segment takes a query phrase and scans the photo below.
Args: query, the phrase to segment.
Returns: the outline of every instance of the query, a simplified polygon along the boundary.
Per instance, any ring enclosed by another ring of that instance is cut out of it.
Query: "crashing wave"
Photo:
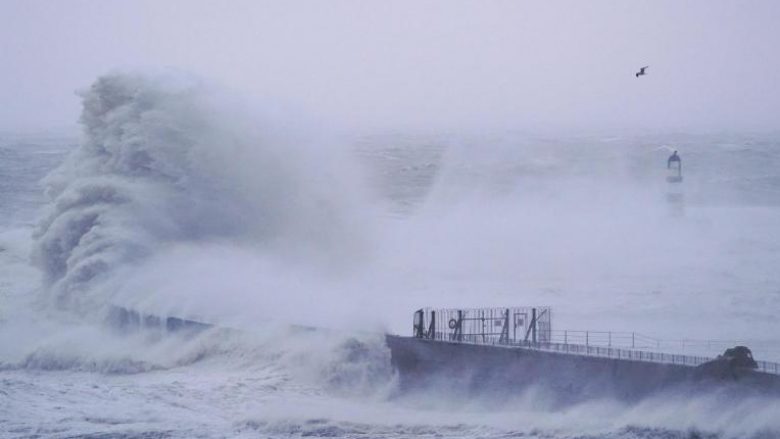
[[[336,174],[323,165],[323,156],[308,144],[275,137],[274,131],[251,119],[245,109],[229,105],[230,101],[197,81],[117,74],[101,77],[83,93],[83,140],[67,161],[46,179],[47,193],[52,201],[47,217],[39,224],[33,258],[44,274],[50,297],[58,306],[85,314],[110,306],[112,289],[106,282],[115,274],[177,243],[217,241],[246,246],[318,249],[325,253],[337,250],[348,230],[354,230],[343,215],[347,192]]]

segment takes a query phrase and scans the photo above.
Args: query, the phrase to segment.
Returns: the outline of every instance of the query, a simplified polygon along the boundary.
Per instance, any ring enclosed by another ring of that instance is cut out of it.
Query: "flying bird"
[[[640,68],[640,71],[635,74],[635,77],[638,78],[639,76],[646,75],[646,74],[645,70],[650,66],[645,66]]]

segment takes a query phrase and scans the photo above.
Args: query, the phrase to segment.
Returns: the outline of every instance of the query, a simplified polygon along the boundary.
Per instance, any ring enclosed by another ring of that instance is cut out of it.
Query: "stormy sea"
[[[780,133],[631,133],[327,131],[316,123],[251,104],[198,80],[112,73],[80,91],[83,106],[78,132],[0,133],[0,437],[141,438],[247,437],[651,439],[780,437],[780,400],[772,397],[727,398],[720,394],[656,395],[632,403],[602,398],[563,406],[551,404],[544,388],[506,389],[499,403],[483,393],[451,395],[442,376],[442,392],[401,389],[383,334],[412,335],[412,312],[423,307],[551,306],[554,329],[637,332],[664,342],[667,351],[713,356],[736,344],[746,344],[758,360],[780,361]],[[210,324],[196,334],[117,325],[115,309]],[[676,149],[682,159],[683,183],[667,183],[667,157]]]

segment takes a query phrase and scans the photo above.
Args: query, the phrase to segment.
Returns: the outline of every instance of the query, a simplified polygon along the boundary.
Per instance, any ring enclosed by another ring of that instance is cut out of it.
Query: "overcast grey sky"
[[[301,109],[331,125],[364,128],[503,128],[747,130],[777,130],[780,111],[780,1],[490,1],[220,1],[156,0],[150,1],[0,0],[0,131],[75,126],[80,104],[74,91],[90,84],[97,75],[116,69],[180,69],[216,81],[262,102],[267,96]],[[650,65],[647,76],[637,79],[633,73],[642,65]]]

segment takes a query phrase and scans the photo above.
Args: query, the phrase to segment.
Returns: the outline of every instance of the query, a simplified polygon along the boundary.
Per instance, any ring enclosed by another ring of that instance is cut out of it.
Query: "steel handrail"
[[[549,352],[605,358],[689,366],[695,367],[713,360],[711,357],[684,355],[623,348],[618,347],[549,342],[541,343],[519,342],[502,342],[497,340],[465,335],[459,340],[453,340],[446,334],[436,334],[435,338],[427,338],[428,340],[441,341],[460,344],[487,345],[506,348],[515,348]],[[780,375],[780,363],[764,361],[757,361],[757,371],[771,374]]]

